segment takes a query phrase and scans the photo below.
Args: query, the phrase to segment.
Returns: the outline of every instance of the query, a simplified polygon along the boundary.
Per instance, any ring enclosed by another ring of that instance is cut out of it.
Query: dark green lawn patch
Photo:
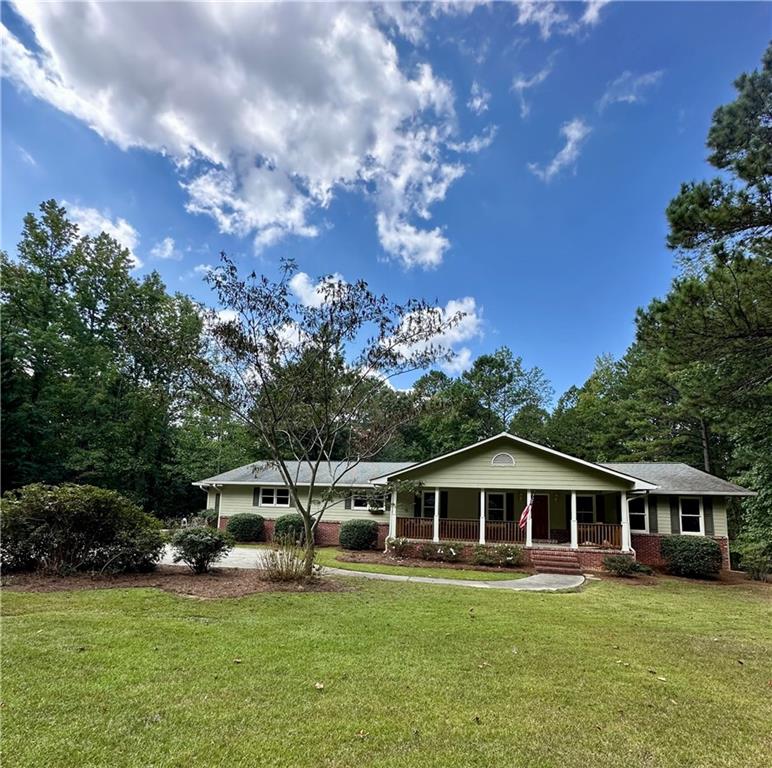
[[[300,594],[265,593],[229,600],[192,600],[151,589],[118,589],[39,594],[3,592],[3,767],[42,766],[180,767],[211,766],[438,766],[577,766],[700,766],[767,766],[771,746],[769,724],[769,660],[772,655],[772,593],[766,588],[693,584],[669,579],[651,587],[603,580],[576,594],[532,594],[357,580],[356,591]]]

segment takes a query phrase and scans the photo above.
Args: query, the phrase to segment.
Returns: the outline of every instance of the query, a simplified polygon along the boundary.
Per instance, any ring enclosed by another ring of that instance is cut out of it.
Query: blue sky
[[[225,249],[245,267],[274,275],[281,256],[294,257],[308,278],[297,283],[298,294],[313,301],[313,281],[323,273],[363,279],[396,299],[420,296],[469,313],[448,342],[457,351],[456,372],[479,354],[506,344],[530,366],[541,366],[559,393],[588,376],[599,353],[622,354],[632,339],[635,309],[665,292],[675,272],[673,254],[665,248],[665,208],[682,181],[709,176],[704,143],[713,110],[733,98],[733,78],[758,66],[772,27],[771,5],[760,3],[593,3],[397,5],[242,5],[225,9],[201,4],[3,5],[2,248],[13,252],[24,215],[50,196],[64,201],[85,231],[108,225],[142,264],[134,274],[158,270],[170,288],[212,302],[201,272]]]

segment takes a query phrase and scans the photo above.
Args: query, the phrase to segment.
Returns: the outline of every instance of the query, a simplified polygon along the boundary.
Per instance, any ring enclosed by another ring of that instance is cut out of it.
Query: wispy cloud
[[[491,94],[486,90],[475,80],[472,84],[469,100],[467,102],[467,106],[475,115],[480,115],[489,109]]]
[[[182,260],[182,253],[176,248],[174,239],[170,237],[166,237],[161,241],[155,244],[149,254],[154,258],[164,260]]]
[[[22,146],[17,144],[16,149],[19,155],[23,162],[31,167],[36,168],[38,167],[38,163],[31,153],[29,152]]]
[[[577,18],[570,16],[562,5],[552,2],[529,0],[517,0],[518,15],[517,20],[517,25],[525,25],[532,24],[539,27],[540,35],[543,40],[548,40],[553,34],[568,35],[578,35],[587,28],[597,25],[600,19],[601,10],[611,0],[587,0],[582,14]]]
[[[520,114],[522,118],[526,118],[530,112],[530,106],[525,97],[525,92],[543,83],[551,73],[553,68],[554,57],[550,57],[547,65],[534,75],[530,77],[526,77],[522,75],[517,75],[513,80],[511,89],[518,97],[520,104]]]
[[[573,167],[578,159],[583,144],[592,130],[581,118],[575,118],[561,126],[561,135],[566,139],[563,147],[547,165],[543,167],[535,163],[528,163],[528,169],[544,182],[549,182],[565,168]]]
[[[598,110],[602,111],[611,104],[618,103],[632,104],[644,101],[646,91],[659,83],[664,73],[663,69],[637,75],[629,71],[625,71],[607,86],[606,90],[598,104]]]

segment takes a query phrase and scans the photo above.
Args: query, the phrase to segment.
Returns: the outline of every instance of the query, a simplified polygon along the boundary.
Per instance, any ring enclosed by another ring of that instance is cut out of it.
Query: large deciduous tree
[[[221,266],[209,276],[222,307],[234,318],[225,320],[215,312],[210,313],[208,335],[211,345],[197,374],[198,389],[226,408],[257,434],[272,464],[277,467],[305,526],[305,571],[310,574],[314,556],[314,533],[329,504],[346,488],[358,463],[379,455],[407,422],[414,420],[424,402],[413,392],[394,392],[389,385],[396,376],[421,369],[451,354],[436,341],[461,319],[461,315],[447,316],[438,308],[414,299],[402,305],[372,292],[364,281],[349,283],[328,276],[319,281],[319,302],[304,305],[294,297],[290,282],[297,269],[292,261],[284,261],[278,280],[252,274],[243,279],[233,261],[223,254]],[[297,461],[302,470],[294,470],[289,460]],[[322,487],[319,483],[322,472],[328,483]]]

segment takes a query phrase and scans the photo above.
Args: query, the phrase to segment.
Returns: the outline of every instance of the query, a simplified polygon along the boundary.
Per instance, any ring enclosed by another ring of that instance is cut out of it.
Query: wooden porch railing
[[[486,522],[485,535],[486,543],[520,543],[525,541],[525,529],[520,529],[518,522],[491,522]]]
[[[425,518],[417,518],[397,517],[397,536],[412,539],[426,539],[431,540],[433,537],[433,520]]]
[[[598,523],[578,523],[578,542],[579,546],[591,546],[613,548],[621,548],[621,542],[622,526],[618,524]]]
[[[449,541],[479,541],[479,519],[439,519],[439,534],[440,540]]]

